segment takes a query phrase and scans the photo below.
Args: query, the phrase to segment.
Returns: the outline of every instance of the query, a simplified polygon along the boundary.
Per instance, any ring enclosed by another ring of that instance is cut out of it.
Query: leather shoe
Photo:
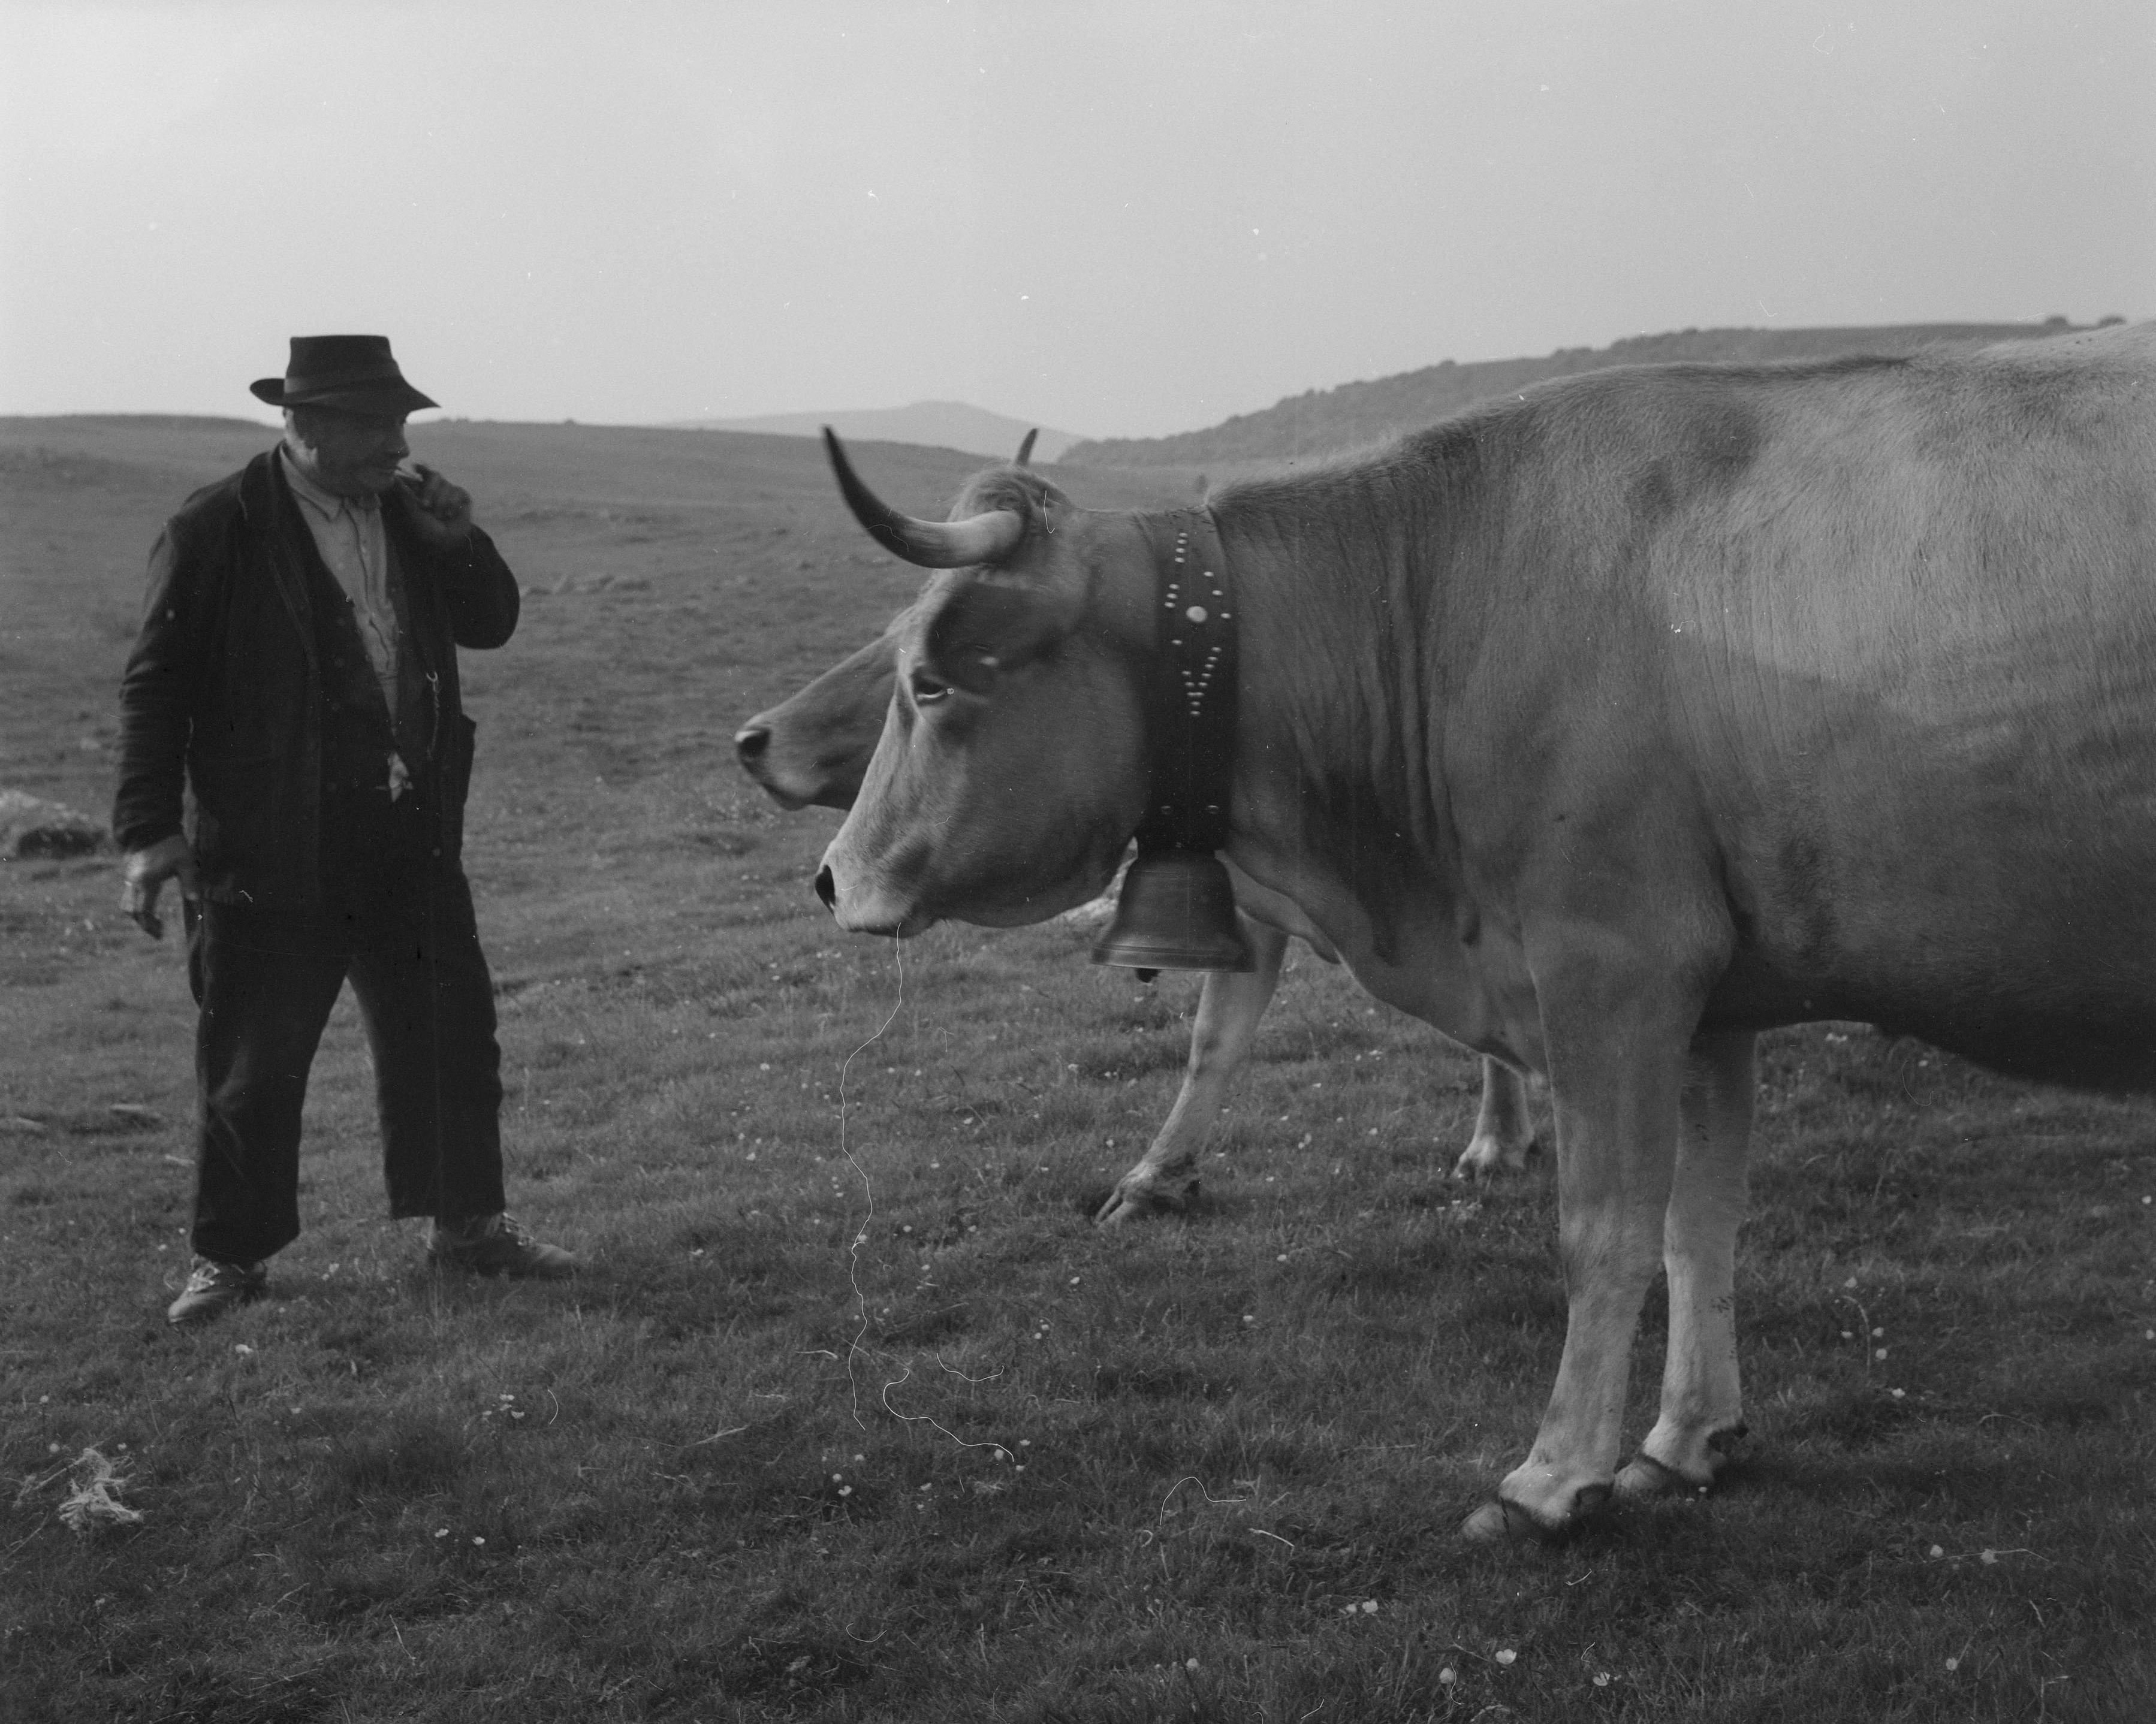
[[[196,1255],[186,1287],[167,1309],[167,1322],[177,1326],[207,1321],[223,1314],[226,1310],[259,1297],[266,1285],[266,1268],[264,1263],[235,1264]]]
[[[437,1220],[431,1230],[426,1255],[432,1264],[482,1275],[556,1280],[573,1275],[578,1267],[575,1257],[565,1249],[542,1242],[506,1212],[448,1225]]]

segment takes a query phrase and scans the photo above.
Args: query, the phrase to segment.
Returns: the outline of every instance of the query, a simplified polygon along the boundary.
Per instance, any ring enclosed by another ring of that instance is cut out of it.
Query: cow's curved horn
[[[1039,434],[1037,427],[1027,432],[1019,449],[1013,464],[1021,467],[1028,465]]]
[[[855,473],[835,434],[828,425],[822,429],[826,449],[845,501],[860,525],[885,547],[907,562],[926,567],[958,567],[993,562],[1019,545],[1026,529],[1024,517],[1014,511],[993,511],[957,521],[939,523],[923,521],[899,513],[879,500]]]

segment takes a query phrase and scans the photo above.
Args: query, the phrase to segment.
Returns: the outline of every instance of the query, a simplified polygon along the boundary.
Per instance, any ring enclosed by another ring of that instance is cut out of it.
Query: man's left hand
[[[400,488],[413,504],[409,517],[420,536],[429,544],[442,549],[460,548],[468,541],[472,527],[472,499],[468,492],[448,480],[436,470],[416,462],[413,464],[420,475],[418,482],[402,481]]]

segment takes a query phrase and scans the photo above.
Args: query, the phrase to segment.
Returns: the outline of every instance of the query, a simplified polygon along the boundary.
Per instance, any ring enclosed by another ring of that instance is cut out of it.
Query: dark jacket
[[[120,777],[112,827],[122,849],[135,851],[185,830],[208,897],[218,901],[302,907],[320,903],[324,686],[311,591],[333,583],[272,449],[228,479],[194,494],[169,521],[151,556],[144,622],[121,683]],[[398,487],[383,499],[384,526],[403,574],[405,639],[427,687],[428,775],[439,824],[439,856],[449,867],[458,862],[474,731],[460,708],[455,647],[495,648],[513,634],[521,606],[516,582],[487,536],[475,527],[466,545],[447,553],[429,546],[411,522],[416,504]]]

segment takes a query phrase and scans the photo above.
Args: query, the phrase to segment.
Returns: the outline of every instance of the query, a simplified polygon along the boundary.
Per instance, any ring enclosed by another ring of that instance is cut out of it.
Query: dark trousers
[[[459,870],[422,869],[396,900],[372,903],[364,914],[296,915],[211,902],[190,920],[189,977],[199,1008],[196,1072],[202,1108],[192,1249],[217,1260],[249,1263],[268,1257],[300,1233],[297,1195],[301,1112],[311,1059],[342,984],[351,982],[372,1052],[390,1214],[459,1222],[505,1208],[499,1127],[501,1083],[491,980],[479,942],[470,888]]]

